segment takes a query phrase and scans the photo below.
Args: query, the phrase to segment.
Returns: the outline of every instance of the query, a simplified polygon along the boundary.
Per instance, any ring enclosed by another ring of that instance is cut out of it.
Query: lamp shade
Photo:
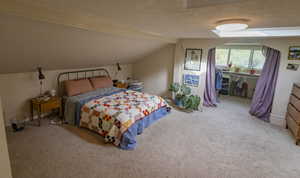
[[[39,80],[41,80],[45,79],[45,75],[42,73],[42,68],[40,67],[38,67],[38,76]]]

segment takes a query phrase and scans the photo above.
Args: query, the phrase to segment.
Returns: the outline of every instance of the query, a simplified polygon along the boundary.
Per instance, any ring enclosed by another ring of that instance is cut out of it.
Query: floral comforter
[[[104,137],[106,142],[111,142],[118,146],[120,143],[123,134],[129,128],[137,121],[141,119],[155,111],[163,107],[168,107],[168,104],[161,97],[144,93],[129,90],[108,96],[98,99],[93,100],[85,104],[82,108],[80,126],[90,129],[98,133]]]

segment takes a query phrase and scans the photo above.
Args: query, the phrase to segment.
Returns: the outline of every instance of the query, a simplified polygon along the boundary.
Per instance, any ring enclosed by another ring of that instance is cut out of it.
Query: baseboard
[[[29,117],[24,117],[24,119],[19,121],[23,121],[26,122],[24,123],[29,122],[33,120],[37,120],[38,119],[38,115],[34,115],[33,118]],[[49,113],[45,113],[41,114],[41,118],[43,118],[48,116],[52,113],[51,112]],[[6,124],[6,125],[4,126],[9,127],[11,126],[11,121],[7,123]]]
[[[283,115],[279,115],[271,113],[270,119],[270,123],[281,127],[285,128],[286,122],[285,117]]]
[[[29,121],[38,119],[38,115],[34,115],[33,118],[29,117],[26,117],[24,121],[26,122],[30,122]],[[50,111],[49,113],[45,113],[41,114],[41,118],[43,118],[48,116],[52,113]]]

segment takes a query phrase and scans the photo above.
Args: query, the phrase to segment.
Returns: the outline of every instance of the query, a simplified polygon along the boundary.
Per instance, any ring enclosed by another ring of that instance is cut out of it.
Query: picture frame
[[[288,60],[300,60],[300,46],[291,46],[289,49]]]
[[[287,66],[287,68],[288,70],[297,71],[299,67],[299,64],[293,64],[289,63]]]
[[[199,85],[200,80],[200,76],[199,75],[189,74],[183,74],[183,84],[194,87],[198,87]]]
[[[202,49],[191,48],[187,48],[185,52],[184,69],[185,70],[200,71],[201,69],[202,52]]]

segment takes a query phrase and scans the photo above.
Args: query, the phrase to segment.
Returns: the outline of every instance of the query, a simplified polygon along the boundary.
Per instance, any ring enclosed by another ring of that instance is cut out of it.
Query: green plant
[[[195,95],[191,95],[191,88],[185,85],[181,85],[178,83],[172,83],[169,87],[169,91],[173,92],[175,95],[175,101],[176,105],[185,109],[198,110],[198,107],[201,101],[201,99],[199,96]]]
[[[181,91],[183,95],[187,95],[186,96],[191,94],[191,88],[185,85],[182,85],[181,87]]]
[[[201,100],[199,96],[193,95],[191,95],[187,97],[186,96],[183,102],[183,105],[185,108],[186,109],[198,110],[198,106],[199,106]]]
[[[172,83],[171,85],[170,83],[169,90],[169,91],[177,93],[180,89],[180,84],[178,83]]]

